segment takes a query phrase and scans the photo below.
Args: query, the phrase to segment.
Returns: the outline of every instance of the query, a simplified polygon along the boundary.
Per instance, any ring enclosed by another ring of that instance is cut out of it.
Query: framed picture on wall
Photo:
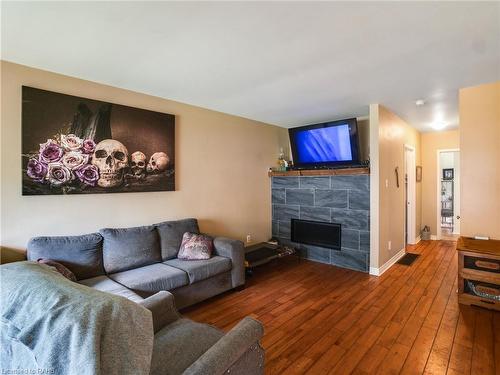
[[[103,193],[167,191],[175,190],[175,115],[163,113],[79,97],[23,86],[22,91],[22,195],[86,194]]]
[[[421,182],[422,180],[422,166],[416,166],[416,182]]]
[[[452,168],[446,168],[448,169],[443,169],[442,174],[443,172],[443,180],[453,180],[454,178],[454,169]]]

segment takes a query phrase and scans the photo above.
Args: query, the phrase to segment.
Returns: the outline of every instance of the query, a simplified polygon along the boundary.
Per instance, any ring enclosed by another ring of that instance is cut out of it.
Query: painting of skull
[[[175,191],[175,115],[89,99],[23,86],[22,91],[22,155],[23,195],[82,194],[163,191]]]

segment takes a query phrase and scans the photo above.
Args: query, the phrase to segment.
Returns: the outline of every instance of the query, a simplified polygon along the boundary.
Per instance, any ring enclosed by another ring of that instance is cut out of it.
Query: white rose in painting
[[[70,170],[61,163],[57,162],[55,163],[50,163],[48,166],[48,170],[47,177],[50,183],[54,186],[59,186],[65,184],[69,182],[74,178]]]
[[[83,142],[83,140],[73,134],[69,134],[67,135],[61,134],[61,146],[67,151],[77,151],[81,149]]]
[[[89,155],[83,154],[79,152],[71,151],[66,153],[65,153],[62,159],[62,164],[70,170],[75,170],[79,168],[88,163],[89,159]]]

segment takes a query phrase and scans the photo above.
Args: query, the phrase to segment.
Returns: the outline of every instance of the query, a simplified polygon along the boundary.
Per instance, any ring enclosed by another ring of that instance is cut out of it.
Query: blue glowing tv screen
[[[289,129],[293,160],[296,167],[309,167],[343,165],[354,164],[359,162],[358,157],[358,147],[357,124],[356,119],[348,119],[344,120],[312,125]]]

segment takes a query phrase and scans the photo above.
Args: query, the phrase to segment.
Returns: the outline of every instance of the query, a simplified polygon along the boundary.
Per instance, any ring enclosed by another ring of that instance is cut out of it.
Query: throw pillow
[[[74,274],[66,267],[60,263],[57,262],[49,259],[45,259],[41,258],[37,260],[38,263],[47,265],[52,267],[56,269],[56,271],[71,281],[76,282],[77,280]]]
[[[213,251],[213,239],[206,235],[187,232],[184,233],[180,249],[178,255],[178,259],[187,260],[203,260],[210,259]]]

